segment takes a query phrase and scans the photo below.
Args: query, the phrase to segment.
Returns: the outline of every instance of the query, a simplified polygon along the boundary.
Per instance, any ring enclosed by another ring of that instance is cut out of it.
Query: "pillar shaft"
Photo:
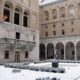
[[[64,60],[66,60],[66,50],[64,45]]]
[[[47,59],[47,46],[45,49],[45,59]]]

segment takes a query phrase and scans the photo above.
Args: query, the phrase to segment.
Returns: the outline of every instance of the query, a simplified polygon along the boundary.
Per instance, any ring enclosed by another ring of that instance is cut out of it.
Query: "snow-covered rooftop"
[[[45,4],[50,3],[55,1],[57,0],[44,0],[39,2],[41,3],[39,4]]]
[[[38,3],[42,6],[48,5],[50,4],[54,4],[64,1],[68,1],[66,0],[40,0],[40,3]]]

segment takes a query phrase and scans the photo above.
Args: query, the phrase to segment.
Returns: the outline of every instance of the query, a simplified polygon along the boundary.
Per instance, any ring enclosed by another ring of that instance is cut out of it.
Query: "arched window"
[[[49,20],[49,12],[47,11],[45,11],[45,19],[46,21]]]
[[[14,24],[15,24],[19,25],[20,21],[20,15],[22,11],[20,7],[16,7],[15,9],[14,18]]]
[[[80,18],[80,2],[78,5],[78,15]]]
[[[52,17],[53,19],[57,19],[57,11],[58,10],[54,9],[52,11]]]
[[[3,16],[6,17],[4,21],[9,22],[10,22],[10,16],[12,8],[12,7],[11,3],[7,2],[6,2],[4,6],[4,9]]]
[[[23,25],[24,27],[28,27],[29,17],[29,12],[27,11],[28,12],[24,12],[23,21]]]
[[[65,9],[66,8],[62,7],[60,9],[60,17],[65,17]]]
[[[69,17],[74,17],[75,15],[75,10],[74,5],[70,5],[69,8]]]

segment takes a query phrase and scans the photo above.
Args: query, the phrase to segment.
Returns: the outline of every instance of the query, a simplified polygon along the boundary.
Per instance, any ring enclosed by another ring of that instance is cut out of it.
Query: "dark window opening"
[[[9,51],[5,51],[5,59],[9,59]]]
[[[75,55],[75,53],[76,52],[72,51],[72,55]]]
[[[63,31],[62,29],[62,35],[66,34],[65,33],[64,29]]]
[[[65,17],[65,14],[61,14],[61,17]]]
[[[53,27],[55,28],[56,26],[54,23]]]
[[[56,35],[56,31],[53,31],[54,37]]]
[[[61,55],[64,55],[64,49],[61,49]]]
[[[19,12],[21,11],[17,8],[16,7],[15,11]]]
[[[25,54],[25,58],[28,58],[28,51],[26,51]]]
[[[19,13],[15,13],[14,16],[14,24],[20,25],[19,24]]]
[[[6,8],[10,8],[9,4],[5,4],[5,6]]]
[[[57,16],[53,16],[53,19],[57,19]]]
[[[72,27],[71,32],[74,32],[74,29]]]
[[[45,36],[48,36],[48,32],[47,33],[46,31]]]
[[[4,14],[2,14],[6,17],[8,17],[3,21],[9,22],[10,20],[10,11],[8,9],[4,9]]]
[[[72,20],[71,22],[72,26],[74,23]]]
[[[64,27],[64,23],[62,23],[62,27]]]
[[[49,20],[49,17],[46,17],[45,19],[46,21]]]
[[[16,32],[16,39],[20,39],[20,33],[18,32]]]
[[[24,27],[28,27],[28,17],[26,16],[24,16],[23,25]]]

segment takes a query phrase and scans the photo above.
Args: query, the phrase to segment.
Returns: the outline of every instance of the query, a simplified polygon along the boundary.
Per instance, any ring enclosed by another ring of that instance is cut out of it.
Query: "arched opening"
[[[29,19],[29,12],[28,11],[26,12],[25,10],[23,18],[23,25],[24,27],[28,27]]]
[[[61,7],[60,10],[60,17],[65,17],[65,7]]]
[[[66,59],[74,60],[75,58],[75,48],[74,43],[70,42],[69,41],[66,45],[65,50],[66,48]]]
[[[14,24],[19,25],[20,21],[20,15],[22,12],[21,8],[20,7],[16,7],[15,9],[14,18]]]
[[[69,15],[70,19],[71,18],[75,17],[75,9],[74,5],[70,5],[68,9]]]
[[[79,41],[76,46],[76,50],[77,52],[76,51],[77,57],[77,59],[80,60],[80,41]]]
[[[10,2],[6,2],[4,5],[4,7],[3,16],[7,18],[3,19],[5,20],[3,21],[10,22],[11,15],[12,5]]]
[[[45,45],[44,44],[40,44],[40,60],[44,60],[45,58]]]
[[[47,58],[49,59],[53,59],[54,57],[54,45],[51,43],[50,42],[47,46]]]
[[[45,15],[45,19],[46,21],[49,20],[49,12],[47,11],[45,11],[44,14]]]
[[[54,9],[52,11],[52,17],[53,19],[57,19],[57,11],[58,10]]]
[[[64,45],[61,43],[57,43],[56,48],[56,55],[57,59],[64,59]]]

